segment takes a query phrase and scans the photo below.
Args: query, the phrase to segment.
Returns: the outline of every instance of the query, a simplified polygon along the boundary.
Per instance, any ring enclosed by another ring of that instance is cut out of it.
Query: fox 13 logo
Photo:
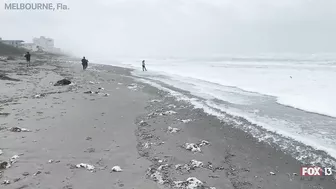
[[[328,168],[314,167],[301,167],[301,176],[331,176],[333,175],[333,171],[332,168]]]

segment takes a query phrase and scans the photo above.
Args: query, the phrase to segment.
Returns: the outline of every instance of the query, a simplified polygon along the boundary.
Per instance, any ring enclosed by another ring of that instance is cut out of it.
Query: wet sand
[[[68,188],[92,189],[123,188],[127,189],[176,188],[186,188],[186,182],[180,185],[175,181],[184,181],[193,176],[203,182],[203,188],[232,189],[250,189],[254,188],[275,189],[308,189],[312,188],[329,189],[336,188],[335,181],[331,178],[306,178],[302,179],[299,175],[300,163],[269,145],[258,142],[248,134],[236,129],[232,126],[206,114],[201,109],[194,109],[190,104],[177,100],[167,93],[133,79],[128,69],[99,65],[89,65],[88,70],[82,72],[80,63],[72,64],[56,57],[45,57],[33,61],[33,66],[27,68],[23,61],[17,60],[0,63],[0,73],[8,79],[0,79],[0,104],[0,161],[7,161],[15,155],[20,155],[10,168],[0,170],[0,182],[8,180],[10,184],[1,184],[0,188],[16,189],[21,188]],[[200,151],[193,152],[186,149],[185,143],[199,143],[203,140],[203,145],[198,145]],[[66,86],[54,86],[54,82],[64,78],[71,80],[73,84]],[[93,171],[75,167],[80,162],[94,166]],[[11,127],[27,128],[32,132],[10,132]],[[123,172],[111,172],[112,166],[120,166]],[[191,165],[190,160],[195,160],[203,165]],[[84,93],[90,91],[94,93]]]

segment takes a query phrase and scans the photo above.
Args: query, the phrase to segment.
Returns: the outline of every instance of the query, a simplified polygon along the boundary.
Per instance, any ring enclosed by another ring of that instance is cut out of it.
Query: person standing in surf
[[[147,71],[145,63],[145,60],[143,60],[142,63],[142,69],[143,71]]]
[[[88,61],[84,56],[82,60],[81,59],[82,63],[83,69],[84,71],[88,66]]]

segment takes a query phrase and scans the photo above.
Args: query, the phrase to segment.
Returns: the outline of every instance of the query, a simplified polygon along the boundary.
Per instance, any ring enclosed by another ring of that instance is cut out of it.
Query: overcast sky
[[[91,1],[79,0],[0,0],[1,5],[0,12],[0,37],[7,39],[22,39],[29,42],[33,37],[42,35],[54,38],[57,46],[74,52],[78,55],[112,57],[116,55],[141,56],[152,56],[156,55],[171,56],[205,54],[280,52],[306,52],[310,53],[327,52],[336,52],[336,0],[97,0]],[[63,11],[14,11],[4,10],[4,2],[45,2],[62,3],[69,6],[71,10]]]

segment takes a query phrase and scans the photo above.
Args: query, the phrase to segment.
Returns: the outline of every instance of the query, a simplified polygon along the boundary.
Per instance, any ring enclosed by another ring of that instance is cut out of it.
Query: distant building
[[[52,51],[54,48],[54,40],[50,38],[47,38],[43,36],[39,37],[41,38],[35,38],[33,39],[33,43],[41,48],[42,50],[47,51]]]
[[[37,45],[36,46],[37,51],[44,51],[54,53],[61,53],[61,49],[59,48],[55,48],[54,45],[54,40],[51,38],[47,38],[43,36],[39,37],[41,38],[34,38],[33,40],[33,44]]]
[[[0,42],[5,44],[13,46],[19,48],[17,47],[22,47],[22,43],[25,41],[21,40],[2,40],[2,38],[0,38]]]
[[[22,47],[30,51],[38,51],[38,46],[36,44],[32,43],[26,43],[22,44]]]
[[[47,38],[43,36],[39,37],[41,38],[33,38],[33,43],[22,43],[25,41],[21,40],[2,40],[2,38],[0,38],[0,42],[2,43],[16,47],[19,47],[27,49],[29,51],[36,51],[41,52],[45,51],[46,52],[57,53],[61,53],[61,49],[59,48],[55,48],[54,45],[54,40],[50,38]]]

